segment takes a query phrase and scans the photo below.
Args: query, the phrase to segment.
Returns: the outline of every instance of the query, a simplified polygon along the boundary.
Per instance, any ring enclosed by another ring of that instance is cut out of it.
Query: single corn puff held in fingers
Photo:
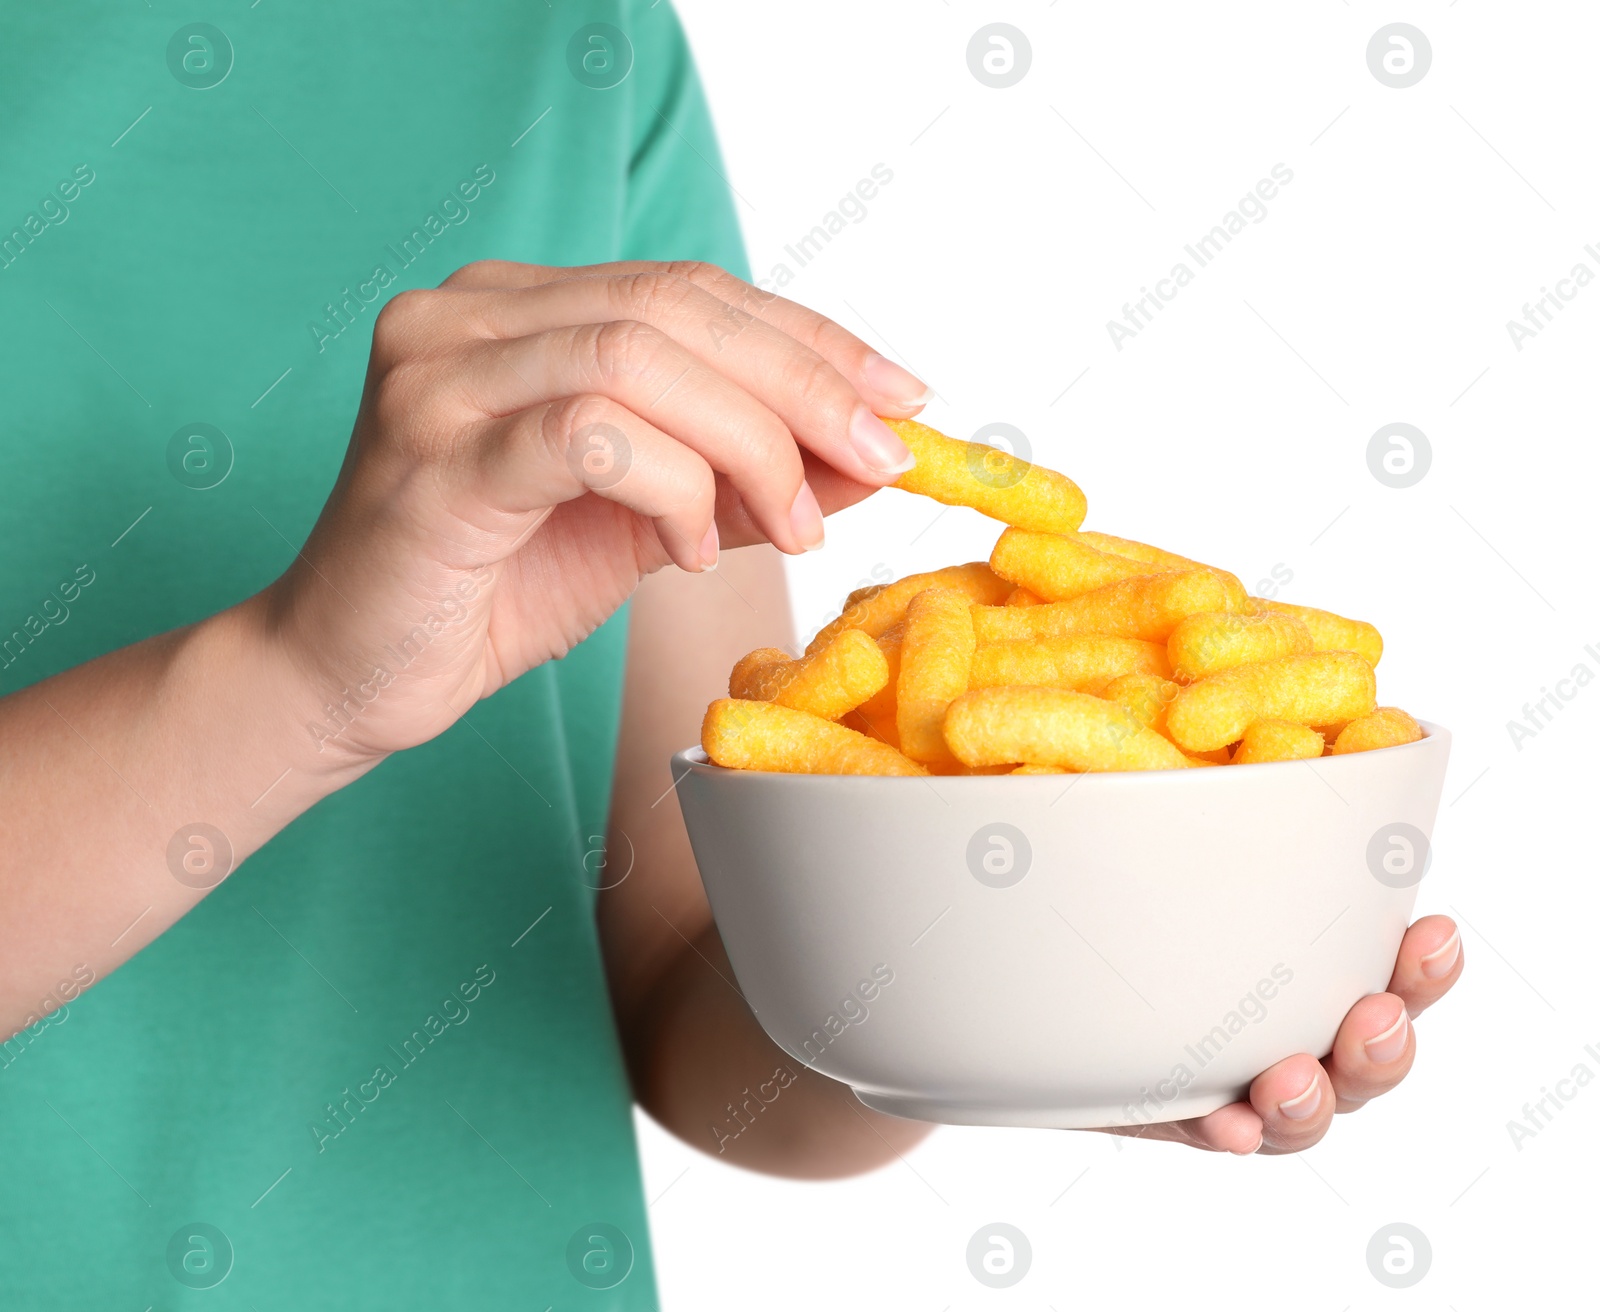
[[[970,691],[952,702],[945,721],[945,737],[956,757],[969,766],[1023,761],[1035,765],[1056,766],[1075,771],[1119,771],[1190,768],[1190,760],[1169,740],[1142,725],[1118,704],[1090,695],[1052,688],[1006,687]]]
[[[791,661],[780,649],[760,649],[744,657],[734,668],[728,689],[734,699],[770,701],[833,721],[862,704],[887,686],[890,674],[887,660],[877,641],[860,630],[846,630],[814,654]]]
[[[901,750],[910,758],[932,766],[955,763],[942,731],[949,702],[967,691],[975,649],[969,597],[957,590],[937,588],[923,591],[913,598],[907,610],[896,693],[896,718]]]
[[[1350,721],[1337,736],[1332,745],[1332,755],[1339,755],[1401,745],[1419,741],[1423,735],[1420,725],[1406,712],[1396,707],[1380,707],[1373,713]]]
[[[1171,673],[1164,645],[1155,642],[1090,634],[1007,641],[980,646],[973,659],[970,683],[971,688],[1040,685],[1100,694],[1111,681],[1136,672],[1164,678]]]
[[[1282,613],[1203,612],[1185,617],[1174,629],[1166,646],[1174,677],[1187,683],[1226,668],[1313,651],[1313,639],[1307,626],[1295,616]]]
[[[973,614],[976,635],[981,643],[1086,633],[1135,638],[1165,643],[1179,622],[1187,616],[1204,611],[1243,611],[1248,597],[1237,583],[1219,572],[1201,569],[1178,573],[1162,573],[1125,579],[1068,600],[1027,607],[1009,607],[976,603]]]
[[[1240,739],[1250,724],[1260,719],[1284,719],[1307,726],[1361,717],[1375,709],[1375,679],[1371,665],[1361,657],[1345,650],[1302,654],[1223,670],[1184,687],[1169,707],[1166,726],[1174,742],[1191,754],[1214,750]]]
[[[1371,624],[1315,608],[1251,597],[1252,608],[1258,613],[1277,613],[1290,615],[1300,620],[1311,633],[1314,651],[1353,651],[1375,666],[1379,663],[1383,649],[1383,640],[1378,630]]]
[[[947,505],[969,507],[1005,523],[1037,531],[1067,533],[1080,527],[1087,509],[1083,492],[1066,476],[983,444],[956,440],[914,420],[885,419],[914,455],[917,463],[892,485],[898,488],[923,495]]]
[[[1015,587],[1007,596],[1003,604],[1007,606],[1028,606],[1042,604],[1045,599],[1040,597],[1024,587]]]
[[[807,647],[808,655],[826,646],[840,632],[857,628],[875,639],[904,618],[911,599],[920,592],[934,587],[955,589],[964,593],[971,603],[1000,606],[1004,602],[1014,586],[995,575],[986,562],[975,562],[925,573],[911,575],[892,583],[851,593],[853,600],[838,617],[820,630]]]
[[[793,773],[924,776],[928,771],[888,745],[841,725],[773,702],[721,699],[710,704],[702,723],[702,745],[711,762],[727,768]]]
[[[1078,536],[1007,528],[1001,535],[991,553],[990,564],[996,573],[1048,601],[1067,600],[1123,579],[1160,572],[1149,564],[1100,551],[1082,541]]]
[[[1102,697],[1120,704],[1144,726],[1165,734],[1167,709],[1181,688],[1178,684],[1159,674],[1135,672],[1123,675],[1110,683],[1099,693]]]
[[[1247,727],[1231,759],[1231,764],[1249,764],[1319,758],[1323,753],[1324,743],[1323,736],[1312,727],[1279,719],[1256,720]]]

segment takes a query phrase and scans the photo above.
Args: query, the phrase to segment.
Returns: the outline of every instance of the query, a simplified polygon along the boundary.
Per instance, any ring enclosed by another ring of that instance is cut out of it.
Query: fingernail
[[[884,422],[863,405],[856,407],[852,414],[848,429],[849,440],[863,463],[875,472],[888,476],[895,476],[905,472],[914,466],[915,460],[908,448]]]
[[[718,562],[719,548],[719,533],[715,522],[713,521],[700,545],[698,553],[702,562],[702,570],[707,571],[715,570]]]
[[[1436,980],[1445,977],[1454,969],[1461,952],[1461,940],[1458,928],[1442,947],[1420,959],[1421,973],[1427,978]]]
[[[915,408],[926,404],[932,398],[933,390],[899,365],[877,353],[868,356],[862,367],[863,378],[872,390],[902,408]]]
[[[1319,1109],[1321,1098],[1321,1083],[1314,1074],[1309,1084],[1300,1094],[1278,1103],[1278,1111],[1289,1120],[1300,1120],[1309,1118]]]
[[[818,503],[809,483],[803,482],[790,510],[791,527],[797,540],[806,551],[815,551],[824,545],[823,517]]]
[[[1399,1059],[1405,1048],[1409,1031],[1409,1019],[1406,1010],[1402,1005],[1398,1019],[1382,1033],[1365,1042],[1364,1047],[1369,1060],[1378,1065],[1386,1065]]]

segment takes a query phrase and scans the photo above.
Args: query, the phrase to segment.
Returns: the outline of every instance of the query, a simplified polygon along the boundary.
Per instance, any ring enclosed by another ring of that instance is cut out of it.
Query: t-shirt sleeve
[[[637,53],[635,69],[633,144],[629,165],[621,259],[696,259],[714,263],[746,279],[749,271],[731,186],[723,163],[704,90],[678,16],[666,0],[649,7],[645,0],[635,0],[633,28]]]

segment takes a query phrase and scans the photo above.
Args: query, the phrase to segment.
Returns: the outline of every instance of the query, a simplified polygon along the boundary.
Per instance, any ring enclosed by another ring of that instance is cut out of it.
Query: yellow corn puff
[[[1179,690],[1179,685],[1159,674],[1135,672],[1123,675],[1110,683],[1099,693],[1102,697],[1120,704],[1143,725],[1156,731],[1165,733],[1167,709]]]
[[[1223,670],[1184,687],[1168,709],[1167,728],[1174,742],[1190,753],[1214,750],[1240,739],[1250,724],[1260,719],[1283,719],[1307,725],[1360,717],[1375,709],[1375,680],[1372,668],[1363,658],[1346,650],[1302,654]]]
[[[883,651],[875,640],[857,629],[842,632],[815,654],[791,661],[780,649],[762,648],[744,657],[734,668],[729,685],[729,696],[736,699],[770,701],[835,721],[887,686],[890,672]]]
[[[1210,568],[1201,562],[1140,542],[1094,531],[1080,530],[1078,536],[1083,542],[1097,550],[1159,567],[1160,572],[1179,572],[1200,568]]]
[[[971,688],[1036,685],[1066,688],[1100,694],[1112,680],[1134,673],[1168,676],[1171,671],[1163,645],[1136,639],[1090,635],[1069,635],[1060,637],[1007,641],[979,647],[973,660],[970,681]]]
[[[1178,623],[1186,616],[1205,611],[1243,611],[1248,603],[1244,589],[1219,572],[1202,569],[1179,573],[1163,573],[1126,579],[1071,599],[1026,608],[976,604],[972,615],[979,643],[1086,633],[1137,638],[1165,643]]]
[[[935,588],[923,591],[913,598],[907,611],[896,693],[896,721],[902,751],[910,758],[928,764],[954,764],[954,760],[943,738],[943,723],[949,703],[968,689],[975,645],[971,617],[971,603],[965,594],[952,589]]]
[[[1190,762],[1170,741],[1144,726],[1119,705],[1094,696],[1054,688],[1006,687],[971,691],[953,701],[945,721],[945,737],[956,757],[969,766],[1024,761],[1037,765],[1057,765],[1077,771],[1112,771],[1189,768]]]
[[[883,688],[841,719],[849,726],[879,739],[898,749],[900,744],[896,722],[896,690],[904,632],[904,620],[889,629],[876,640],[886,662],[889,677]]]
[[[1009,606],[1027,606],[1040,604],[1045,600],[1024,587],[1016,587],[1008,595],[1003,604]]]
[[[1080,526],[1086,512],[1086,499],[1078,486],[1065,476],[983,444],[956,440],[914,420],[886,419],[887,423],[914,454],[917,464],[898,479],[893,486],[931,498],[947,505],[970,507],[1007,524],[1045,532],[1072,532]]]
[[[1007,528],[997,541],[990,558],[991,568],[999,575],[1048,601],[1066,600],[1126,578],[1158,572],[1149,564],[1100,551],[1072,535]]]
[[[1324,610],[1258,598],[1251,598],[1253,609],[1258,613],[1284,613],[1300,619],[1311,633],[1314,651],[1353,651],[1375,666],[1379,663],[1383,649],[1383,640],[1378,630],[1372,624],[1347,618]]]
[[[1227,612],[1203,612],[1185,617],[1174,629],[1168,641],[1167,650],[1174,677],[1188,683],[1225,668],[1313,651],[1311,631],[1297,617],[1283,613],[1252,614]]]
[[[1026,763],[1013,768],[1008,772],[1013,775],[1058,775],[1072,772],[1061,766],[1043,765]]]
[[[1376,749],[1419,741],[1423,736],[1421,728],[1413,717],[1399,708],[1381,707],[1371,714],[1353,720],[1339,733],[1332,746],[1332,755],[1339,755]]]
[[[852,593],[853,603],[848,605],[842,614],[818,632],[807,647],[807,654],[814,654],[841,632],[858,628],[876,639],[903,618],[910,600],[921,591],[935,587],[955,589],[964,593],[972,603],[1000,606],[1012,590],[1012,585],[996,576],[985,562],[975,562],[910,576],[893,583]]]
[[[1254,722],[1247,727],[1231,760],[1231,764],[1250,764],[1318,758],[1323,754],[1324,740],[1314,728],[1281,719],[1262,719]]]
[[[833,722],[771,702],[719,699],[709,705],[702,727],[702,744],[710,760],[721,766],[740,769],[817,774],[926,775],[928,771],[886,744]]]

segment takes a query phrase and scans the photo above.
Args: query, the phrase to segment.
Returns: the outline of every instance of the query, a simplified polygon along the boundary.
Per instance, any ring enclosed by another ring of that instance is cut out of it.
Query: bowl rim
[[[675,787],[690,773],[714,777],[733,777],[789,781],[794,786],[815,785],[835,780],[854,780],[858,786],[896,786],[937,780],[940,787],[951,786],[962,788],[993,784],[996,780],[1016,778],[1009,775],[920,775],[901,776],[767,771],[723,767],[711,762],[698,742],[674,753],[671,758]],[[1390,753],[1411,753],[1451,746],[1452,733],[1437,723],[1418,719],[1424,737],[1415,742],[1363,752],[1287,761],[1251,763],[1242,768],[1248,771],[1284,770],[1300,766],[1321,767],[1346,772],[1363,768],[1362,763],[1373,758],[1391,759]],[[1072,788],[1088,780],[1093,788],[1152,786],[1151,782],[1173,778],[1210,779],[1235,776],[1231,767],[1224,770],[1202,769],[1083,772],[1078,774],[1024,776],[1022,785],[1058,785],[1064,778],[1073,780]],[[1261,777],[1247,773],[1237,778]]]

